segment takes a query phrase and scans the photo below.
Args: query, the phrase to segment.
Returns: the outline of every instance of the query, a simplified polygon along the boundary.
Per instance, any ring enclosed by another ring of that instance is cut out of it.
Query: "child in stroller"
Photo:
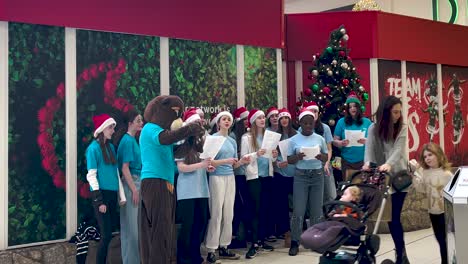
[[[324,221],[313,226],[303,233],[301,237],[301,241],[304,247],[322,254],[320,258],[320,263],[375,263],[376,259],[375,257],[380,245],[380,238],[376,235],[385,204],[390,182],[390,176],[386,173],[374,169],[370,171],[360,171],[353,174],[350,181],[342,183],[341,198],[339,194],[336,200],[323,205]],[[371,215],[378,211],[380,207],[373,234],[369,233],[366,226],[367,221]],[[334,252],[343,245],[348,246],[358,246],[356,253],[351,253],[347,251]],[[360,190],[360,199],[348,197],[353,191]],[[341,208],[343,212],[337,214],[337,208]]]

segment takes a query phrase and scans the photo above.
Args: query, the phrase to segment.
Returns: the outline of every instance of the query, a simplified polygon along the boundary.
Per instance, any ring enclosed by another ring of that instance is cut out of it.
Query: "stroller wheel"
[[[376,235],[370,234],[372,235],[368,235],[366,239],[366,243],[371,253],[371,255],[376,255],[380,247],[380,237]]]
[[[385,260],[380,263],[383,264],[394,264],[394,262],[393,261],[389,259],[385,259]]]

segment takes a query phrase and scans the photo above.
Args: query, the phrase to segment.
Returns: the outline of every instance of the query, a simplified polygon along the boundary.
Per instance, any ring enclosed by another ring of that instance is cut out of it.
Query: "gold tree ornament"
[[[359,0],[354,6],[352,10],[355,11],[376,11],[380,11],[381,9],[379,5],[373,0]]]

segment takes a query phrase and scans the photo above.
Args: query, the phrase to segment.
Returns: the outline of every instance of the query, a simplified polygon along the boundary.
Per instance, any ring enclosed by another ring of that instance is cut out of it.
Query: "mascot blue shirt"
[[[173,151],[173,144],[163,145],[159,142],[159,134],[165,130],[158,125],[153,123],[146,123],[141,132],[140,139],[141,155],[142,163],[141,180],[148,178],[160,178],[174,184],[175,165]]]

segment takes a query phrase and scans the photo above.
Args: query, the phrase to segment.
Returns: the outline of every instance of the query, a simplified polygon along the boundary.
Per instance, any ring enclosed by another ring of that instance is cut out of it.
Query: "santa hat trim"
[[[94,137],[97,138],[98,134],[104,131],[104,129],[111,125],[116,125],[116,121],[112,118],[108,118],[96,129],[94,133]]]
[[[252,125],[255,121],[256,119],[262,115],[265,115],[263,111],[261,110],[256,111],[251,117],[250,116],[249,123]]]

